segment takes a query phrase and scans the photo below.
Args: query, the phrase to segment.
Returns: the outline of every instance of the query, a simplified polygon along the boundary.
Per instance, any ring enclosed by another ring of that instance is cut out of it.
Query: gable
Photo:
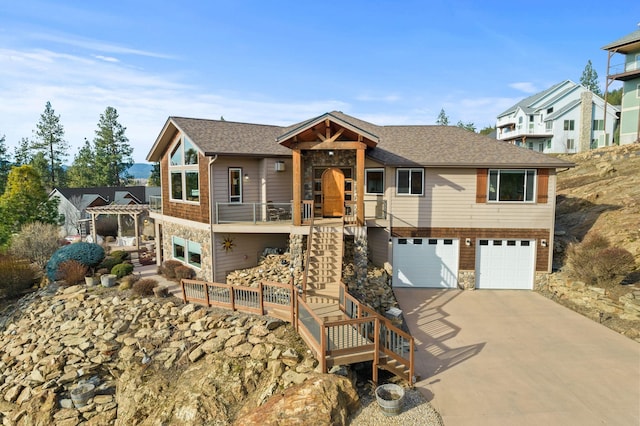
[[[343,117],[340,117],[332,113],[327,113],[313,119],[306,121],[295,127],[282,135],[276,139],[278,143],[289,148],[296,147],[302,149],[311,149],[356,148],[355,144],[363,144],[370,148],[375,148],[379,140],[378,136],[356,125]]]

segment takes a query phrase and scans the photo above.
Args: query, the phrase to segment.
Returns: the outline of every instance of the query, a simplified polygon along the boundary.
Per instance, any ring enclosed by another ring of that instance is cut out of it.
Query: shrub
[[[59,264],[58,271],[58,278],[64,281],[68,285],[75,285],[79,283],[84,281],[84,278],[89,268],[76,260],[71,259],[63,262]]]
[[[122,261],[129,260],[131,256],[130,255],[127,251],[123,250],[117,250],[110,253],[109,256],[118,259],[122,262]]]
[[[51,281],[59,280],[59,268],[60,264],[68,260],[76,260],[81,264],[89,268],[93,268],[100,264],[100,263],[104,257],[104,250],[100,245],[92,243],[80,242],[59,248],[52,256],[46,266],[47,275]]]
[[[123,261],[116,257],[106,256],[98,266],[99,269],[106,269],[110,271],[117,265],[121,264],[122,262]]]
[[[153,289],[158,286],[158,282],[153,279],[141,279],[133,284],[132,291],[135,295],[142,296],[150,296],[154,294]]]
[[[166,277],[170,279],[172,279],[176,278],[176,276],[175,269],[180,266],[184,265],[180,262],[176,260],[168,260],[163,263],[162,272],[162,274]]]
[[[57,249],[62,245],[58,239],[59,229],[56,225],[37,222],[24,225],[19,233],[11,239],[10,253],[19,258],[27,259],[32,262],[36,263],[40,268],[44,269],[48,261]]]
[[[128,263],[122,263],[115,265],[111,270],[111,274],[112,274],[116,275],[118,279],[122,278],[127,275],[131,274],[133,271],[134,267],[132,264]]]
[[[177,280],[186,279],[193,279],[196,275],[194,270],[188,266],[182,265],[175,268],[175,277]]]
[[[611,287],[619,284],[621,280],[635,269],[635,263],[633,255],[625,249],[615,247],[611,247],[609,242],[603,235],[596,233],[588,235],[581,243],[570,245],[567,250],[567,266],[571,276],[584,282],[589,285],[595,285],[604,288]]]
[[[13,297],[21,295],[25,291],[34,285],[36,278],[36,273],[30,266],[27,260],[17,258],[13,256],[0,256],[0,297]]]
[[[132,288],[133,284],[135,283],[141,279],[139,275],[127,275],[122,279],[120,287],[121,290],[124,290]]]

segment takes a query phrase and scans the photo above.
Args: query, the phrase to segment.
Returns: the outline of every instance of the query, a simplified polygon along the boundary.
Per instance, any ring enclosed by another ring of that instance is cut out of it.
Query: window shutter
[[[548,187],[549,169],[537,169],[537,180],[538,178],[537,187],[537,203],[541,203],[544,204],[548,202]]]
[[[476,199],[476,203],[486,203],[487,199],[487,181],[488,169],[477,169],[477,178]]]

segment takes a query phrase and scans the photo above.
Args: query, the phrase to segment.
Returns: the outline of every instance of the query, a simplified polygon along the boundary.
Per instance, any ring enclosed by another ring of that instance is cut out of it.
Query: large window
[[[170,199],[176,201],[182,201],[199,202],[199,180],[198,157],[198,152],[195,147],[188,138],[183,137],[176,145],[171,153],[169,166],[170,172]]]
[[[172,238],[172,246],[173,258],[181,261],[191,266],[201,268],[201,244],[178,237],[174,236]]]
[[[424,169],[397,169],[396,182],[397,194],[402,195],[423,195],[423,179]]]
[[[365,189],[367,194],[384,194],[384,169],[365,169]]]
[[[229,203],[242,203],[242,168],[229,168]]]
[[[564,120],[564,130],[567,131],[573,131],[575,127],[575,121],[573,120]]]
[[[499,170],[489,170],[489,183],[488,200],[499,202],[534,202],[535,178],[536,174],[535,170],[508,170],[503,169]]]
[[[595,131],[599,131],[604,130],[604,120],[602,119],[597,119],[593,120],[593,130]]]

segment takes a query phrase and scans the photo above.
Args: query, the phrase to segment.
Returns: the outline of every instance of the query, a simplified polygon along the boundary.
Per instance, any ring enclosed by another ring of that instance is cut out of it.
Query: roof
[[[146,186],[130,186],[128,187],[95,187],[73,188],[55,188],[59,193],[69,200],[76,197],[89,205],[95,198],[100,197],[109,203],[122,204],[129,204],[132,200],[137,204],[144,203],[146,198]]]
[[[518,167],[561,168],[574,166],[573,164],[547,155],[500,141],[454,126],[424,125],[402,126],[379,126],[338,111],[334,111],[287,127],[223,121],[170,117],[146,158],[150,161],[158,161],[174,139],[177,131],[181,131],[206,155],[281,156],[292,156],[291,150],[278,143],[324,119],[332,120],[357,131],[378,144],[373,147],[369,146],[365,154],[370,158],[388,166],[465,167]]]
[[[640,29],[638,29],[613,42],[606,45],[601,48],[604,50],[611,50],[622,53],[626,53],[633,52],[640,49]]]
[[[527,113],[531,112],[531,106],[548,95],[554,92],[560,88],[560,87],[569,83],[576,84],[569,80],[565,80],[545,90],[525,98],[498,115],[498,118],[515,112],[518,108],[522,109]]]

